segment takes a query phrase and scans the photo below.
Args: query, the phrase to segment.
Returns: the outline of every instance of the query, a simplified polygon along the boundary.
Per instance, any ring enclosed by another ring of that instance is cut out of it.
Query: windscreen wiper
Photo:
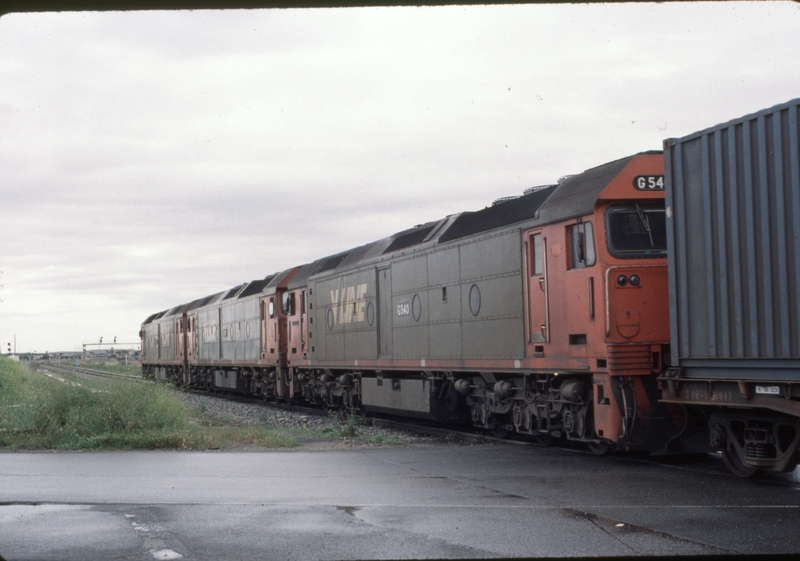
[[[637,202],[634,202],[634,207],[645,229],[649,236],[651,247],[654,247],[654,242],[652,232],[649,224],[649,220],[645,216]]]

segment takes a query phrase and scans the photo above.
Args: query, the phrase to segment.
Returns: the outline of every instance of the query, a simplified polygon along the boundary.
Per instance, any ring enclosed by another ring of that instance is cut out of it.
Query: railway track
[[[58,371],[97,377],[117,379],[122,379],[135,382],[150,382],[139,376],[112,372],[104,370],[81,367],[50,363],[39,364],[39,367],[45,369],[49,368]]]
[[[415,422],[406,420],[399,420],[383,417],[361,416],[360,421],[377,427],[405,431],[428,436],[432,436],[476,443],[487,442],[499,442],[523,445],[529,445],[533,443],[528,442],[500,439],[488,435],[462,431],[429,425],[424,421]],[[286,403],[264,401],[260,398],[230,393],[218,392],[197,389],[183,388],[185,392],[231,401],[243,403],[256,404],[276,409],[314,416],[328,416],[330,412],[321,409]],[[46,363],[39,366],[41,367],[79,375],[124,380],[143,383],[152,383],[153,381],[137,376],[83,367],[59,364]],[[347,416],[347,412],[341,411],[343,419]]]
[[[401,430],[423,435],[457,439],[467,442],[485,442],[489,441],[519,444],[532,444],[528,443],[495,438],[490,436],[428,425],[425,421],[416,422],[405,420],[397,420],[385,417],[380,417],[359,415],[360,421],[373,426],[396,430]],[[255,397],[219,392],[212,392],[194,389],[183,389],[191,393],[210,396],[220,399],[260,405],[276,409],[315,416],[329,416],[329,412],[322,409],[293,404],[266,401]],[[348,413],[342,409],[339,413],[341,420],[345,420]]]
[[[378,427],[472,443],[482,443],[493,442],[521,446],[543,447],[548,445],[537,442],[505,438],[501,439],[489,435],[429,425],[426,421],[399,420],[389,417],[370,416],[360,416],[360,422]],[[710,454],[706,457],[672,458],[657,458],[625,455],[611,453],[616,457],[627,461],[697,472],[712,473],[716,475],[729,475],[719,455]],[[188,393],[224,400],[256,405],[305,415],[325,417],[331,415],[328,411],[294,404],[270,402],[254,397],[243,395],[194,389],[183,389]],[[40,366],[84,376],[129,380],[134,382],[149,383],[154,382],[137,376],[117,373],[102,370],[82,367],[47,363]],[[792,473],[766,473],[761,476],[761,481],[781,484],[800,489],[800,469]],[[575,453],[593,455],[590,451],[569,443],[555,442],[553,447]],[[342,410],[340,420],[345,420],[348,414]]]

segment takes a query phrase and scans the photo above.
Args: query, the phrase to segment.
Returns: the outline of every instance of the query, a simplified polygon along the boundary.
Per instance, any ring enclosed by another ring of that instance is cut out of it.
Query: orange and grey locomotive
[[[195,386],[245,392],[280,400],[292,400],[446,421],[461,420],[498,435],[511,431],[545,441],[555,438],[584,442],[594,449],[646,450],[655,453],[693,445],[689,439],[672,438],[687,433],[681,410],[659,403],[658,377],[670,343],[662,153],[650,152],[611,162],[477,211],[457,214],[169,310],[149,318],[141,328],[144,340],[156,333],[168,344],[157,356],[149,339],[143,365],[147,374]]]
[[[666,142],[667,174],[663,152],[645,152],[593,168],[474,212],[462,212],[150,316],[141,327],[144,375],[199,387],[248,393],[274,400],[300,402],[451,422],[465,422],[496,435],[513,433],[544,442],[558,439],[586,443],[594,452],[643,450],[653,454],[690,453],[721,449],[735,474],[750,475],[755,469],[792,470],[798,460],[800,380],[800,298],[793,293],[800,284],[800,249],[794,242],[800,218],[797,100],[781,107],[781,129],[762,111],[762,130],[731,141],[723,131],[699,149],[690,140]],[[727,187],[728,170],[749,166],[742,160],[755,161],[744,200],[729,198],[740,186]],[[747,233],[732,239],[735,228],[718,216],[734,212]],[[698,151],[706,158],[709,147],[723,151],[701,162],[724,162],[716,166],[690,164]],[[768,217],[784,229],[763,241],[770,228]],[[734,258],[719,250],[721,243],[739,252]],[[770,133],[768,147],[753,147]],[[761,191],[780,191],[780,202]],[[762,156],[777,148],[781,158]],[[751,257],[762,250],[772,257]],[[761,319],[771,326],[765,336]]]

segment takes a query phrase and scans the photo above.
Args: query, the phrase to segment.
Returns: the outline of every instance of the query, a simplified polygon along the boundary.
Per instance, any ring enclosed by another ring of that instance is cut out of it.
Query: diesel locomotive
[[[798,459],[800,385],[797,313],[791,311],[790,345],[775,349],[781,363],[780,382],[755,381],[741,362],[737,376],[725,373],[731,361],[711,364],[716,376],[708,380],[708,368],[697,370],[697,352],[683,343],[687,322],[694,327],[710,309],[683,300],[696,298],[685,277],[707,273],[691,260],[694,227],[707,230],[701,209],[686,209],[700,216],[700,226],[675,207],[688,201],[664,197],[676,175],[688,178],[694,171],[680,167],[693,153],[688,144],[667,140],[667,152],[654,151],[635,154],[499,201],[479,211],[459,213],[150,315],[140,327],[143,375],[183,385],[257,395],[269,399],[468,424],[500,437],[511,432],[545,443],[558,439],[584,443],[594,452],[642,450],[654,454],[702,452],[719,449],[736,475],[747,476],[758,470],[793,470]],[[797,182],[797,103],[789,103],[794,129],[793,143],[781,153],[791,160],[786,175]],[[800,213],[800,187],[790,183],[785,203]],[[782,248],[794,247],[793,230],[784,233]],[[712,203],[725,208],[723,187]],[[719,394],[736,390],[738,398],[724,401]],[[793,283],[800,261],[789,262]],[[750,349],[738,358],[757,363]],[[706,204],[702,196],[690,197],[692,205]],[[703,349],[699,334],[687,336]],[[714,280],[725,275],[711,265]],[[674,146],[689,150],[676,158]],[[798,308],[797,296],[784,306]],[[731,229],[720,226],[715,239]],[[717,301],[714,287],[703,287]]]

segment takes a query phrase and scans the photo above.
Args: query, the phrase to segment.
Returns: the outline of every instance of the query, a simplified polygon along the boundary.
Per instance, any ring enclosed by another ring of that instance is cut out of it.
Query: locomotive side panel
[[[312,357],[319,361],[342,360],[344,356],[344,333],[343,326],[338,320],[339,309],[338,304],[338,296],[341,292],[342,282],[341,277],[334,277],[310,283],[313,306],[311,331],[313,350]]]
[[[198,343],[197,356],[198,363],[205,363],[219,360],[220,356],[219,327],[219,307],[215,306],[197,311],[197,339]]]
[[[462,326],[464,355],[464,359],[482,359],[487,358],[520,359],[524,358],[524,332],[522,310],[522,281],[519,275],[513,275],[490,279],[470,281],[461,285],[462,299]]]
[[[446,249],[433,251],[427,255],[427,270],[428,274],[427,285],[431,287],[447,287],[452,285],[456,285],[460,282],[461,276],[460,260],[461,256],[458,246]],[[439,314],[432,309],[431,314],[434,321],[437,319]],[[450,312],[449,320],[457,316],[457,312]],[[447,314],[446,306],[442,308],[442,313]]]
[[[177,359],[177,348],[178,330],[175,324],[176,319],[173,315],[158,321],[159,339],[160,337],[159,350],[159,363],[174,363]]]
[[[309,330],[312,351],[310,355],[312,359],[319,361],[349,361],[363,359],[376,359],[378,352],[378,307],[375,269],[364,269],[310,282],[310,314],[312,318]]]
[[[258,301],[257,297],[243,300],[230,300],[223,303],[221,307],[222,323],[221,327],[222,341],[222,359],[237,362],[253,362],[258,361],[260,355],[259,334],[259,314]]]
[[[154,323],[150,323],[143,326],[141,331],[142,345],[142,364],[158,363],[159,348],[158,326]]]
[[[340,303],[339,321],[343,323],[344,329],[345,360],[376,359],[378,347],[376,318],[375,314],[376,304],[375,273],[374,269],[367,269],[343,276],[341,292],[338,299]]]
[[[392,296],[392,287],[391,266],[384,266],[376,270],[377,284],[377,305],[376,305],[378,317],[378,356],[382,359],[390,359],[393,353],[393,342],[392,329],[393,319]]]
[[[402,291],[404,287],[398,282],[396,275],[393,279],[393,286],[401,291],[392,297],[392,309],[394,313],[393,324],[393,336],[394,359],[412,359],[428,357],[430,352],[429,308],[428,293],[425,288]],[[424,259],[415,261],[419,263],[424,263]]]
[[[461,244],[457,246],[395,261],[392,265],[393,356],[397,359],[437,358],[458,360],[498,358],[518,359],[524,356],[520,233],[517,228],[507,232]]]
[[[461,327],[462,307],[462,292],[460,282],[460,251],[458,247],[435,251],[427,254],[428,284],[428,289],[430,353],[431,358],[444,359],[456,359],[462,356],[463,348]]]
[[[460,249],[461,261],[461,303],[463,354],[465,358],[491,358],[520,359],[524,357],[523,297],[521,241],[520,231],[516,228],[501,234],[462,245]]]
[[[260,320],[259,303],[257,296],[242,301],[242,309],[244,325],[243,357],[248,361],[257,361],[260,356],[259,325]]]
[[[237,334],[238,322],[236,321],[235,304],[229,301],[223,303],[220,308],[221,320],[220,330],[221,348],[221,359],[227,361],[233,361],[236,357]]]
[[[393,319],[392,323],[393,355],[394,359],[414,359],[427,357],[430,353],[430,346],[428,282],[428,262],[426,254],[409,258],[398,259],[392,263],[392,309]]]

